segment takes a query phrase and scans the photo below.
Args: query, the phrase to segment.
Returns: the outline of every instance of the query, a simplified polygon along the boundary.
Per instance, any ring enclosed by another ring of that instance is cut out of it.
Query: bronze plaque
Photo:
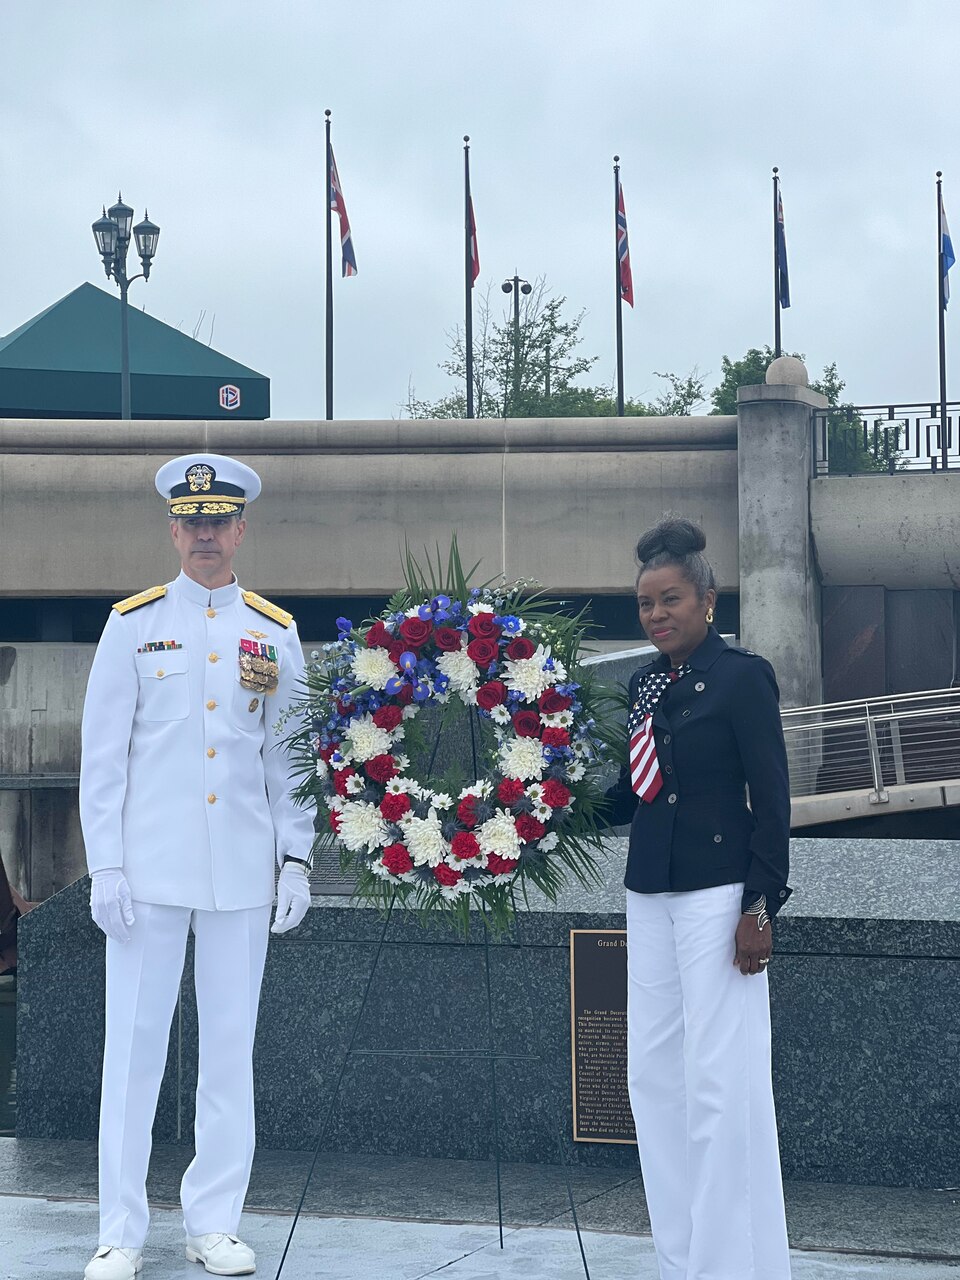
[[[626,932],[622,930],[570,930],[573,1119],[574,1141],[635,1144],[636,1139],[627,1086],[627,987]]]

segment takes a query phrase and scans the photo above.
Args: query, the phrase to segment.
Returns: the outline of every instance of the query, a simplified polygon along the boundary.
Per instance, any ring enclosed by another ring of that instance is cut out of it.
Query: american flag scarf
[[[663,781],[656,750],[653,728],[653,716],[661,698],[668,687],[691,671],[690,664],[682,664],[678,669],[667,672],[650,672],[640,683],[637,698],[632,707],[627,726],[631,787],[641,800],[652,802],[662,786]]]

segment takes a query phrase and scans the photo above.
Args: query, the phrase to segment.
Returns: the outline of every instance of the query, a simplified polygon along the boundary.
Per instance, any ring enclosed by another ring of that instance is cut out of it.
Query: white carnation
[[[500,748],[499,755],[502,771],[505,776],[517,778],[523,781],[539,779],[543,776],[544,764],[543,748],[539,739],[533,738],[517,738],[509,741]]]
[[[520,858],[520,843],[513,817],[505,809],[498,809],[495,814],[478,828],[475,833],[483,853],[494,853],[505,858]]]
[[[556,847],[559,842],[559,835],[555,832],[549,832],[539,840],[539,850],[542,852],[550,852]]]
[[[471,705],[475,703],[479,676],[478,667],[462,648],[461,650],[443,652],[437,661],[438,669],[448,678],[451,689],[460,695],[464,702]]]
[[[376,690],[383,690],[389,679],[397,675],[398,669],[384,648],[375,647],[368,649],[358,649],[351,665],[351,670],[358,683]]]
[[[383,845],[387,837],[387,827],[376,805],[364,802],[352,802],[343,806],[340,815],[339,837],[348,849],[355,852],[364,851],[371,852]]]
[[[440,821],[435,811],[431,810],[427,817],[423,818],[405,815],[400,824],[404,834],[404,842],[415,865],[437,866],[449,850],[449,845],[443,838],[440,827]]]
[[[378,755],[390,753],[391,735],[373,723],[372,717],[368,714],[353,721],[345,733],[351,757],[358,762],[363,762]]]

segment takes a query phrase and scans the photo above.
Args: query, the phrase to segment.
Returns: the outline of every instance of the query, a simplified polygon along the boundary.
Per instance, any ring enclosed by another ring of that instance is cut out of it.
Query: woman
[[[635,673],[630,682],[629,759],[609,797],[614,801],[612,825],[632,821],[627,868],[629,1088],[661,1280],[788,1280],[790,1273],[770,1064],[770,1020],[766,971],[772,952],[772,918],[786,900],[790,809],[787,768],[773,668],[762,657],[726,644],[712,625],[717,592],[701,529],[687,520],[666,518],[639,538],[636,592],[641,624],[661,656]]]

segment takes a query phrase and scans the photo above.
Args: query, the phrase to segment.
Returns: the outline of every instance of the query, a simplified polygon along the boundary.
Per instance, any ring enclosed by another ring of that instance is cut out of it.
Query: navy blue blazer
[[[788,876],[790,800],[787,764],[779,707],[779,691],[771,663],[745,649],[728,645],[712,626],[706,638],[688,660],[692,670],[665,691],[654,714],[653,729],[664,784],[651,802],[639,802],[631,789],[627,766],[606,796],[613,802],[609,825],[631,824],[625,887],[640,893],[693,890],[744,881],[744,907],[764,894],[772,916],[789,897]],[[669,658],[662,655],[633,674],[629,686],[630,706],[635,702],[640,679],[651,670],[670,670]]]

